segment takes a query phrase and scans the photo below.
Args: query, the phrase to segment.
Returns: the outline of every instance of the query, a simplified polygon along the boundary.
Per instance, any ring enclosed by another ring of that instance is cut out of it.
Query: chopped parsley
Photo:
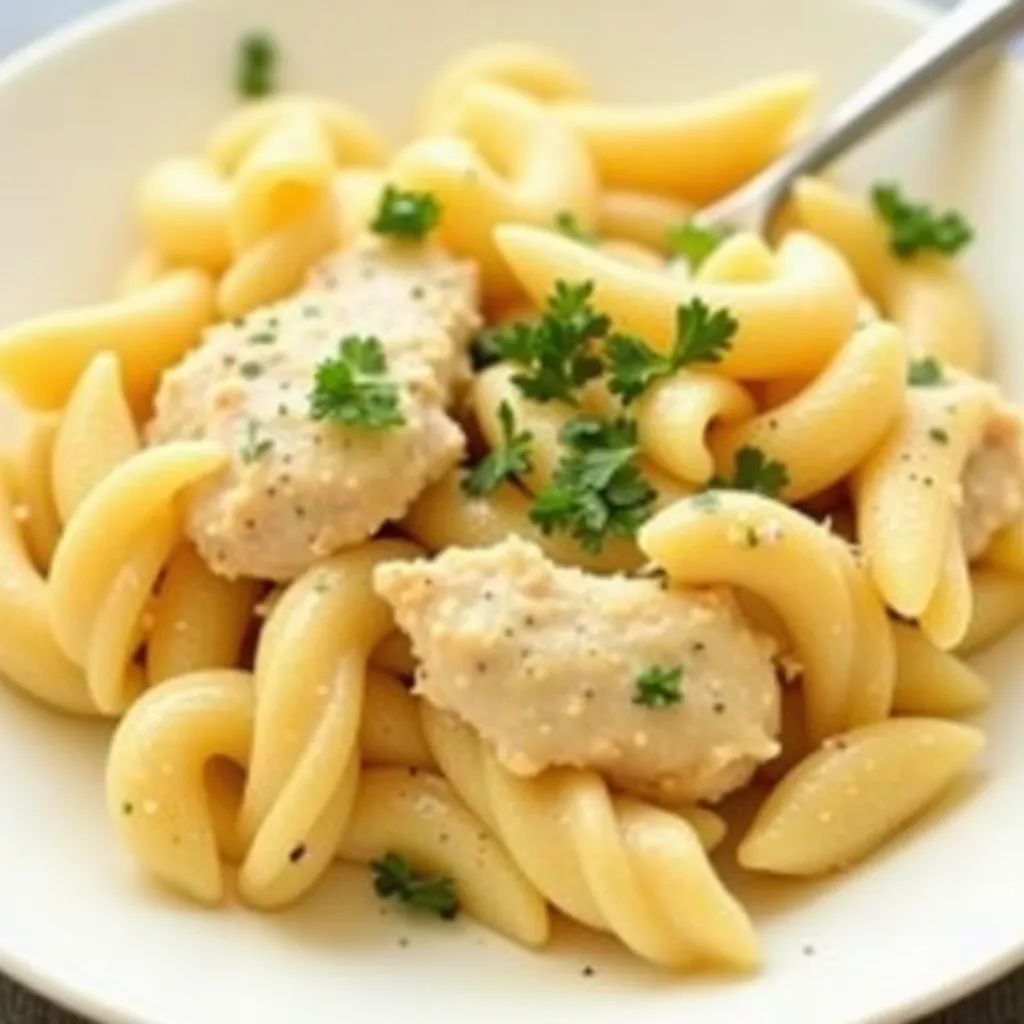
[[[502,360],[500,348],[496,340],[496,336],[500,330],[499,328],[485,328],[476,335],[470,345],[470,357],[474,371],[478,372]]]
[[[530,512],[530,517],[546,535],[558,530],[567,531],[585,551],[596,553],[602,550],[605,540],[610,537],[632,537],[651,513],[655,492],[643,476],[637,463],[637,429],[634,421],[623,418],[607,421],[595,416],[583,415],[569,421],[560,432],[560,439],[565,449],[550,483],[538,496]]]
[[[441,206],[435,196],[428,192],[415,192],[401,190],[389,184],[384,189],[375,218],[370,226],[375,233],[411,241],[420,241],[436,227],[441,217]]]
[[[878,184],[872,190],[871,199],[876,211],[888,227],[890,248],[898,257],[907,258],[923,250],[933,250],[952,257],[973,240],[974,233],[970,224],[957,211],[947,211],[940,214],[933,212],[929,205],[914,203],[903,196],[897,184]]]
[[[407,859],[390,851],[384,857],[371,862],[374,890],[380,898],[393,898],[411,909],[432,914],[445,920],[452,920],[459,914],[460,906],[454,890],[453,878],[445,876],[420,876],[415,873]]]
[[[652,666],[638,675],[635,682],[635,688],[632,703],[650,708],[661,709],[680,703],[683,699],[681,684],[683,676],[683,668],[679,666],[668,668]]]
[[[938,427],[933,427],[929,429],[928,434],[929,438],[935,443],[945,445],[949,443],[949,434],[944,428]]]
[[[348,336],[339,342],[336,356],[319,364],[315,375],[314,388],[309,397],[310,413],[314,420],[325,420],[372,429],[384,429],[405,423],[399,407],[399,391],[396,382],[387,376],[386,359],[379,340],[373,337]]]
[[[259,424],[255,421],[251,420],[246,423],[246,432],[242,443],[239,448],[239,455],[243,463],[248,465],[257,461],[273,449],[273,441],[269,438],[259,438]]]
[[[513,408],[507,401],[502,401],[497,412],[502,436],[500,443],[462,479],[462,489],[472,496],[482,496],[495,490],[507,477],[528,472],[532,467],[530,446],[533,436],[528,430],[516,434]]]
[[[592,245],[596,244],[598,240],[596,233],[585,228],[581,225],[576,215],[566,210],[558,213],[555,218],[554,224],[556,229],[564,235],[583,244]]]
[[[713,488],[743,490],[761,494],[775,499],[790,482],[787,467],[780,461],[767,459],[763,451],[753,446],[743,446],[736,451],[734,458],[734,475],[731,480],[715,479],[709,485]]]
[[[277,339],[277,335],[273,332],[269,330],[255,332],[247,338],[247,342],[252,345],[266,345],[273,344]]]
[[[261,98],[273,92],[276,87],[277,50],[274,41],[268,34],[261,32],[253,32],[244,36],[240,41],[238,48],[236,71],[236,89],[240,96],[247,99]]]
[[[675,254],[685,259],[693,271],[698,270],[703,263],[718,247],[730,233],[727,228],[705,227],[691,220],[687,220],[670,228],[668,238],[670,250]]]
[[[595,285],[590,281],[572,285],[558,279],[539,320],[535,322],[520,321],[492,333],[489,340],[491,351],[503,358],[521,363],[525,368],[513,376],[512,381],[526,397],[541,402],[559,399],[577,405],[576,392],[584,383],[602,374],[603,365],[592,349],[592,342],[605,336],[610,326],[608,317],[598,314],[589,303]]]
[[[912,386],[928,387],[935,386],[943,386],[946,382],[941,363],[931,355],[920,359],[912,360],[908,366],[907,383]]]
[[[664,354],[655,351],[639,338],[622,334],[613,334],[607,338],[606,349],[610,367],[609,389],[627,404],[635,399],[654,381],[695,363],[718,363],[731,346],[731,339],[737,328],[737,322],[727,309],[713,311],[700,299],[695,297],[687,304],[676,308],[676,338],[671,352]]]
[[[258,378],[264,371],[264,365],[257,361],[250,360],[239,363],[238,370],[239,374],[244,378],[250,380]]]

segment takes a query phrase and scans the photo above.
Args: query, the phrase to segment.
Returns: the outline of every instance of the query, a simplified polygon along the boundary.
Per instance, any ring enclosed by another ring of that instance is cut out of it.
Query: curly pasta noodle
[[[678,970],[702,961],[738,969],[750,969],[758,960],[756,939],[746,914],[722,885],[708,861],[696,831],[682,817],[629,798],[612,796],[598,774],[574,770],[552,770],[535,779],[522,779],[505,770],[471,732],[456,719],[423,704],[424,726],[428,741],[441,769],[468,805],[496,832],[524,873],[548,900],[569,916],[593,928],[612,932],[642,957]]]

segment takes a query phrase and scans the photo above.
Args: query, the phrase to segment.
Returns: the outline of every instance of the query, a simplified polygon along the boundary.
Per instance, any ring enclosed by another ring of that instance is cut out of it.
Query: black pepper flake
[[[442,844],[447,843],[450,839],[450,835],[446,832],[442,832],[439,836],[439,840]]]
[[[408,773],[411,778],[416,778],[420,775],[420,771],[417,767],[413,766],[408,769]]]
[[[905,452],[900,455],[900,461],[905,463],[910,461],[910,454]]]
[[[703,653],[706,649],[706,644],[701,641],[696,641],[691,645],[691,649],[693,653]]]
[[[811,956],[815,955],[816,951],[815,946],[808,944],[804,946],[802,951],[804,956]]]
[[[280,403],[277,408],[278,415],[282,417],[287,416],[289,411],[287,405],[283,403]]]
[[[932,487],[934,484],[934,478],[930,476],[927,476],[923,478],[924,485],[927,487]]]
[[[582,968],[581,975],[588,978],[594,976],[596,972],[594,967],[587,965]]]
[[[726,710],[726,706],[723,702],[719,701],[715,701],[712,706],[712,709],[715,714],[723,714]]]
[[[131,816],[134,812],[134,804],[129,801],[124,801],[121,808],[123,816]]]
[[[290,465],[293,460],[293,456],[287,453],[282,456],[282,462],[286,465]]]
[[[494,593],[488,589],[483,592],[483,597],[485,601],[492,601],[494,598]]]
[[[483,674],[487,672],[487,666],[485,662],[476,662],[476,668],[477,672]]]
[[[410,294],[414,300],[422,300],[426,295],[425,289],[421,286],[418,285],[413,287]]]
[[[593,688],[589,687],[584,689],[583,694],[584,699],[589,700],[593,700],[595,697],[595,692]]]
[[[244,326],[246,321],[245,317],[236,317],[231,320],[233,327],[240,328]]]
[[[304,506],[298,505],[295,508],[295,514],[297,518],[301,519],[306,517],[307,511]]]
[[[912,482],[916,482],[918,479],[918,474],[916,473],[910,473],[908,479]]]
[[[222,360],[223,365],[226,367],[232,367],[237,361],[235,356],[231,355],[225,355]]]
[[[289,853],[289,861],[293,864],[299,863],[305,856],[307,852],[307,849],[305,845],[300,843],[291,849]]]
[[[527,627],[531,627],[535,625],[536,621],[535,617],[532,615],[526,615],[524,618],[524,623]]]
[[[513,638],[516,632],[510,627],[506,627],[503,632],[506,638]]]
[[[277,316],[271,316],[267,322],[269,327],[274,328],[279,327],[279,320]]]
[[[277,493],[277,489],[271,485],[268,485],[265,489],[266,495],[270,498],[276,497]]]
[[[244,528],[251,531],[256,529],[256,524],[255,520],[251,518],[244,519]]]
[[[778,422],[776,418],[773,417],[768,420],[768,428],[772,430],[778,429]]]
[[[399,938],[398,943],[399,947],[403,948],[407,948],[410,944],[410,940],[405,936]]]
[[[239,365],[238,370],[241,376],[246,379],[254,379],[260,376],[264,370],[263,364],[255,361],[246,361]]]

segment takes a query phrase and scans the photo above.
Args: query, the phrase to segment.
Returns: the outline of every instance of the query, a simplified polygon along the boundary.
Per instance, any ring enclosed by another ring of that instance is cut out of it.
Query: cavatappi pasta
[[[335,858],[366,865],[377,895],[447,920],[461,910],[520,944],[543,946],[555,909],[665,969],[750,971],[760,960],[754,921],[718,875],[715,849],[733,823],[728,797],[742,789],[765,797],[734,853],[737,872],[820,876],[867,857],[941,795],[984,745],[981,731],[958,720],[989,703],[989,685],[965,659],[1024,618],[1024,430],[1019,412],[984,378],[987,340],[981,304],[955,257],[973,233],[959,213],[937,213],[882,182],[865,199],[815,179],[798,184],[770,239],[704,227],[692,213],[754,175],[798,133],[816,83],[803,73],[750,82],[724,94],[649,105],[610,103],[562,56],[525,44],[499,44],[456,57],[425,89],[413,137],[392,151],[364,115],[331,97],[267,92],[268,68],[239,71],[252,97],[196,147],[149,170],[134,197],[141,242],[112,298],[0,329],[0,380],[12,407],[0,468],[0,674],[54,711],[118,720],[107,762],[108,809],[125,847],[147,873],[196,902],[218,904],[232,884],[245,904],[268,909],[309,897]]]

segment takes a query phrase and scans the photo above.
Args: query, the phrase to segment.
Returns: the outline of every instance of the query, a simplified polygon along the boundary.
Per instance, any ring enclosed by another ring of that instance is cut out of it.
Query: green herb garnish
[[[243,463],[248,465],[257,461],[273,449],[273,441],[269,438],[259,438],[259,424],[251,420],[247,422],[245,438],[239,448],[239,455]]]
[[[529,398],[542,402],[558,399],[577,405],[576,391],[585,383],[601,374],[604,365],[592,350],[592,342],[605,336],[610,326],[609,318],[597,313],[589,303],[594,287],[591,281],[570,285],[560,279],[548,299],[542,315],[537,322],[521,321],[491,333],[489,345],[500,357],[523,364],[525,369],[512,377],[513,383]]]
[[[533,436],[528,430],[516,434],[513,408],[507,401],[502,401],[498,410],[498,415],[502,437],[500,443],[462,479],[462,489],[472,496],[481,496],[492,492],[508,477],[529,472],[532,467],[530,446]]]
[[[274,91],[276,87],[277,50],[274,41],[267,33],[253,32],[243,37],[239,42],[236,73],[236,87],[240,96],[249,99],[264,97]]]
[[[683,668],[679,666],[668,668],[652,666],[640,674],[636,679],[632,703],[650,708],[662,709],[680,703],[683,698],[681,687]]]
[[[896,184],[878,184],[872,190],[872,203],[879,216],[885,221],[890,233],[890,248],[898,257],[907,258],[923,250],[932,250],[951,256],[956,254],[973,240],[974,232],[969,223],[957,211],[948,211],[940,214],[934,213],[928,205],[915,203],[904,197]]]
[[[636,422],[623,418],[607,421],[595,416],[580,416],[568,422],[559,435],[565,450],[550,483],[538,496],[529,516],[546,535],[560,529],[566,531],[588,552],[599,553],[608,537],[632,537],[651,513],[655,493],[642,474],[636,460],[638,455]]]
[[[599,237],[593,232],[583,227],[574,213],[567,211],[561,211],[556,215],[554,223],[557,230],[567,237],[587,245],[593,245],[597,243]]]
[[[907,383],[912,386],[926,387],[941,386],[946,383],[941,362],[931,356],[911,361],[908,367],[907,378]]]
[[[385,356],[379,340],[373,337],[348,336],[339,342],[336,356],[320,363],[316,370],[314,388],[309,397],[311,417],[316,420],[325,420],[372,429],[382,429],[402,425],[405,421],[399,408],[399,391],[396,382],[388,376]]]
[[[705,227],[693,221],[688,220],[669,229],[668,239],[669,247],[673,253],[684,258],[693,271],[697,270],[728,236],[730,232],[727,228]]]
[[[250,360],[239,363],[238,370],[240,375],[244,378],[250,380],[256,379],[264,373],[264,365],[257,361]]]
[[[655,380],[670,375],[683,367],[698,363],[718,363],[731,346],[731,339],[737,328],[737,322],[728,310],[720,309],[713,312],[700,298],[694,298],[687,304],[676,308],[676,338],[671,352],[664,354],[656,352],[640,339],[630,335],[614,334],[608,337],[605,345],[609,363],[610,380],[609,389],[627,404],[635,399]]]
[[[939,444],[945,445],[949,443],[949,434],[944,428],[936,427],[931,427],[928,432],[929,438],[936,443]]]
[[[370,226],[375,233],[411,241],[420,241],[436,227],[441,217],[441,207],[435,196],[428,192],[415,192],[402,190],[387,184],[382,195],[376,216]]]
[[[718,478],[711,481],[710,488],[742,490],[758,493],[776,499],[781,492],[790,482],[787,467],[779,460],[769,460],[761,449],[751,446],[743,446],[736,451],[734,458],[734,477],[728,481]]]
[[[454,888],[453,878],[445,876],[420,876],[415,873],[407,859],[390,851],[382,858],[371,861],[374,890],[380,898],[393,898],[411,909],[432,914],[445,920],[452,920],[458,915],[460,907]]]

